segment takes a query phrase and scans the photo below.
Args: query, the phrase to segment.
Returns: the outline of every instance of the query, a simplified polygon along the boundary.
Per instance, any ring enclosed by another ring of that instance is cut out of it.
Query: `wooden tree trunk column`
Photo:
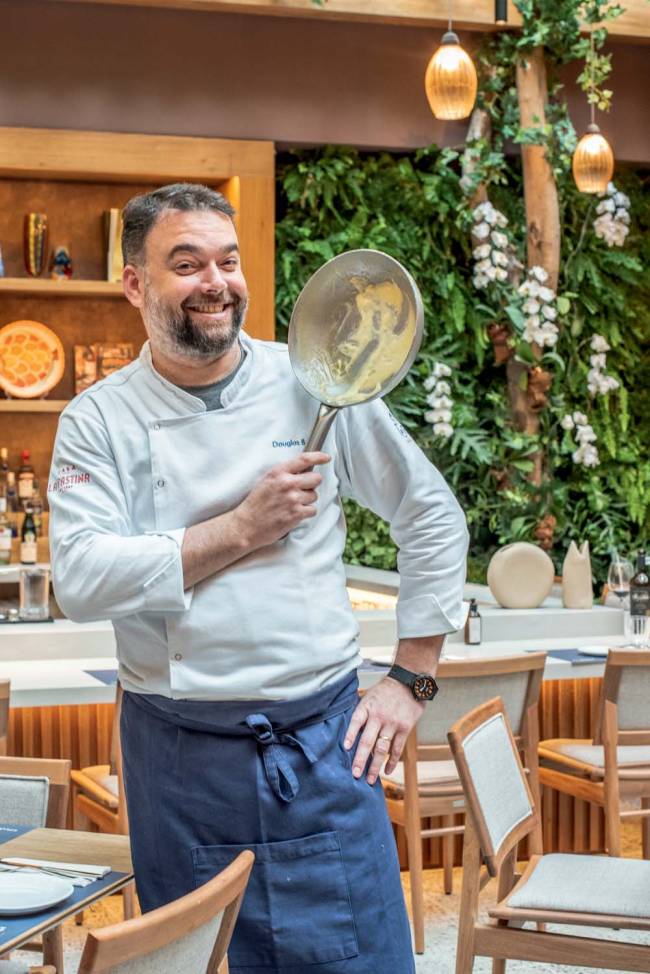
[[[548,273],[548,286],[556,291],[559,271],[560,241],[559,206],[554,176],[543,145],[522,145],[522,158],[527,231],[527,267],[540,266]],[[545,128],[545,105],[547,98],[547,80],[543,48],[537,47],[517,63],[517,87],[520,115],[521,129]],[[539,432],[539,405],[531,397],[528,390],[530,374],[527,366],[510,358],[507,366],[508,388],[513,419],[517,429],[533,435]],[[531,478],[533,483],[540,484],[543,476],[543,455],[541,451],[533,457],[534,469]],[[538,361],[541,357],[541,349],[533,344],[533,354]]]

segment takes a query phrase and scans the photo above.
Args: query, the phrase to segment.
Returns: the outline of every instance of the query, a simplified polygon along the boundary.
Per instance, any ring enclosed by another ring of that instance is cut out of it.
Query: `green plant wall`
[[[364,246],[385,251],[404,263],[418,282],[425,304],[425,336],[420,354],[403,383],[388,397],[389,406],[452,485],[467,514],[471,536],[469,578],[483,581],[486,564],[496,548],[514,540],[531,540],[540,517],[552,513],[558,520],[552,556],[559,570],[569,541],[589,539],[597,584],[605,580],[611,548],[630,553],[647,537],[650,520],[650,316],[648,174],[618,167],[614,181],[631,199],[631,229],[623,247],[610,247],[592,232],[597,200],[578,193],[567,169],[558,173],[562,226],[562,263],[558,294],[562,311],[558,345],[546,350],[542,364],[555,374],[548,406],[543,412],[539,441],[514,431],[510,418],[504,366],[497,367],[487,329],[503,312],[472,284],[471,211],[462,187],[459,153],[434,147],[408,155],[362,154],[352,149],[332,147],[283,155],[278,164],[277,285],[278,338],[283,339],[294,302],[305,281],[324,261],[345,250]],[[348,560],[376,567],[395,568],[395,549],[386,526],[370,513],[348,504]],[[525,225],[519,159],[496,155],[489,198],[508,217],[511,239],[523,249]],[[435,435],[423,416],[428,409],[424,381],[437,361],[451,366],[454,435],[447,439]],[[574,464],[572,435],[559,424],[563,416],[576,410],[586,415],[597,436],[600,464],[589,468]],[[597,332],[611,345],[606,370],[620,381],[618,390],[592,398],[587,388],[591,339]],[[541,443],[547,455],[546,479],[540,492],[529,485],[530,457]],[[484,165],[490,166],[488,149],[484,151]]]

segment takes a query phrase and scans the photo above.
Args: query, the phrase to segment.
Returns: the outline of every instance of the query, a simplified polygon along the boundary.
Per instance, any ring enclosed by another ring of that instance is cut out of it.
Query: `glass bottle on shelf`
[[[10,469],[8,461],[8,449],[5,447],[0,447],[0,482],[6,483],[8,473]]]
[[[476,598],[471,598],[470,603],[469,612],[466,620],[464,636],[466,644],[477,645],[481,643],[482,637],[482,619],[479,612]]]
[[[6,513],[7,509],[6,483],[0,479],[0,565],[10,564],[11,554],[12,532]]]
[[[36,564],[37,560],[37,541],[36,528],[31,507],[28,503],[25,510],[25,516],[23,522],[21,534],[20,557],[21,564]]]
[[[7,472],[6,489],[6,512],[12,531],[12,537],[18,537],[18,523],[17,514],[19,507],[15,478],[15,474],[11,471]]]
[[[30,450],[23,450],[21,457],[21,465],[18,472],[17,485],[18,483],[18,496],[20,504],[23,508],[31,500],[33,493],[34,475],[34,471],[30,461]]]
[[[33,484],[33,494],[30,502],[36,529],[37,537],[42,537],[43,531],[43,510],[44,506],[42,497],[40,493],[39,484],[38,480],[34,479]]]

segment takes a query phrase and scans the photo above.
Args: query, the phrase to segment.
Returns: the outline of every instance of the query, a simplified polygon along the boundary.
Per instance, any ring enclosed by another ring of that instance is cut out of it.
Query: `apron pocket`
[[[191,849],[196,886],[202,885],[231,862],[243,849],[251,849],[255,855],[255,861],[228,954],[231,966],[294,967],[344,960],[358,955],[358,946],[338,832],[332,831],[297,839],[260,844],[203,846]]]

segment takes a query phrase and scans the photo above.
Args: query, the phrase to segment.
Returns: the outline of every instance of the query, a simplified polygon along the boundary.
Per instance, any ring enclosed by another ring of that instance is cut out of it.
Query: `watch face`
[[[415,698],[422,701],[429,701],[433,699],[438,689],[437,685],[433,677],[425,674],[421,674],[416,677],[412,685],[412,691]]]

